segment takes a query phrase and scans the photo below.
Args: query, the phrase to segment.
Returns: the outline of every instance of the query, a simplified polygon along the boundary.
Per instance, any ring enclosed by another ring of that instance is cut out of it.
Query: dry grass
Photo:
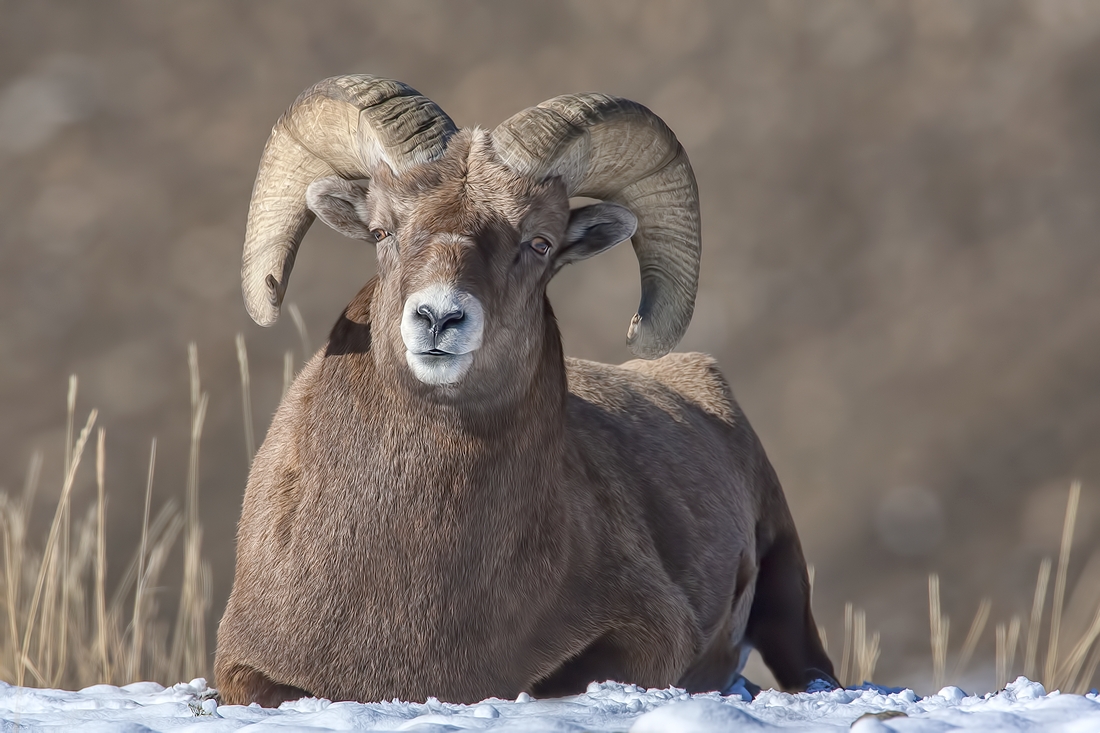
[[[857,609],[854,614],[853,647],[853,655],[855,674],[852,683],[872,680],[879,656],[879,645],[880,637],[877,631],[868,636],[866,628],[866,616],[863,610]]]
[[[1068,646],[1063,636],[1063,619],[1068,571],[1081,490],[1080,482],[1073,482],[1069,492],[1053,591],[1049,593],[1053,560],[1045,557],[1040,563],[1024,646],[1022,668],[1016,667],[1023,623],[1020,614],[1013,614],[1008,621],[995,624],[995,669],[997,689],[1002,689],[1019,674],[1041,681],[1047,689],[1081,694],[1091,689],[1100,663],[1100,603],[1088,625]],[[992,604],[990,598],[982,598],[948,676],[948,667],[951,620],[941,609],[939,575],[931,573],[928,580],[932,685],[937,691],[945,685],[962,682],[991,618]],[[844,639],[836,678],[845,686],[872,681],[879,654],[879,633],[868,634],[866,614],[848,602],[844,611]],[[1045,620],[1048,632],[1043,669],[1039,671],[1040,643]],[[826,630],[819,626],[819,636],[828,651]],[[812,565],[808,570],[812,595],[815,573]],[[1045,616],[1048,596],[1052,596],[1049,618]],[[1089,582],[1086,577],[1078,585]]]
[[[1025,653],[1024,675],[1029,679],[1035,679],[1036,662],[1043,609],[1051,570],[1051,562],[1050,558],[1044,558],[1040,564],[1029,622],[1027,642]]]
[[[873,680],[874,673],[880,654],[879,644],[880,636],[877,631],[869,635],[867,631],[867,623],[865,611],[854,607],[852,603],[846,603],[844,617],[845,632],[841,663],[837,673],[837,679],[844,686],[855,685]],[[824,631],[819,629],[824,643]]]
[[[33,456],[21,496],[0,493],[0,548],[4,554],[0,566],[0,629],[0,679],[15,684],[75,689],[98,683],[123,684],[140,680],[155,680],[167,684],[209,674],[205,627],[210,602],[209,567],[201,558],[202,531],[199,522],[199,448],[208,397],[200,390],[196,349],[190,346],[192,413],[191,449],[186,502],[182,514],[177,503],[169,499],[150,522],[157,443],[152,443],[145,497],[141,544],[129,565],[116,580],[113,594],[108,601],[108,570],[106,558],[106,431],[99,429],[95,449],[95,497],[85,514],[74,522],[73,496],[83,488],[85,475],[81,471],[98,414],[92,409],[74,441],[77,388],[76,377],[70,380],[63,483],[44,546],[35,547],[27,533],[43,465],[41,455]],[[185,533],[183,578],[174,628],[170,630],[155,590],[181,530]]]
[[[1081,489],[1080,482],[1073,482],[1069,491],[1052,600],[1046,658],[1041,681],[1048,690],[1059,689],[1066,692],[1083,693],[1090,689],[1100,660],[1100,606],[1096,610],[1092,623],[1085,629],[1062,658],[1061,640],[1066,582]],[[1045,557],[1040,566],[1029,624],[1023,674],[1034,680],[1038,655],[1038,647],[1052,562]],[[1001,643],[998,636],[997,664],[999,685],[1012,678],[1016,644],[1020,622],[1019,617],[1013,617]]]
[[[251,401],[250,372],[246,347],[243,334],[238,333],[236,337],[236,345],[242,391],[242,402],[243,420],[245,435],[246,461],[249,466],[255,453],[255,439]]]
[[[1047,689],[1082,694],[1091,688],[1100,660],[1100,606],[1096,610],[1091,622],[1063,655],[1062,625],[1068,569],[1081,490],[1079,481],[1070,486],[1052,597],[1044,665],[1040,680]],[[995,632],[996,654],[996,685],[1001,690],[1018,672],[1031,679],[1036,679],[1040,640],[1052,566],[1051,558],[1044,558],[1040,564],[1027,631],[1022,669],[1016,670],[1015,663],[1021,628],[1021,617],[1014,614],[1008,623],[997,623]],[[991,604],[989,599],[982,600],[960,652],[951,679],[945,677],[950,621],[940,610],[939,577],[933,573],[929,578],[929,605],[933,674],[933,684],[938,690],[946,682],[959,680],[965,672],[990,616]]]
[[[290,315],[301,342],[302,351],[304,360],[308,360],[312,352],[311,345],[304,319],[299,308],[295,302],[288,303],[288,311]]]
[[[191,411],[190,454],[184,507],[169,498],[154,516],[152,512],[157,445],[154,437],[150,447],[140,546],[107,599],[108,573],[106,558],[106,432],[100,427],[95,445],[95,499],[84,515],[74,522],[72,497],[83,486],[81,470],[98,415],[91,410],[79,434],[75,434],[77,379],[70,380],[62,488],[43,547],[32,546],[27,530],[39,486],[43,456],[33,455],[21,496],[0,493],[0,574],[0,629],[0,679],[14,684],[74,688],[105,682],[117,684],[150,679],[167,684],[209,674],[206,620],[210,607],[210,567],[202,558],[199,483],[200,446],[209,397],[201,388],[197,351],[193,343],[189,348]],[[1041,682],[1048,688],[1080,693],[1088,690],[1100,664],[1100,607],[1078,639],[1062,654],[1063,615],[1069,564],[1081,488],[1075,481],[1070,490],[1054,582]],[[997,687],[1001,688],[1019,672],[1035,680],[1053,561],[1045,557],[1040,565],[1025,639],[1022,670],[1015,669],[1023,622],[1019,614],[995,625]],[[932,573],[928,584],[933,680],[936,689],[963,677],[990,620],[992,603],[982,598],[948,678],[950,620],[941,610],[939,576]],[[844,615],[844,639],[837,679],[846,686],[872,680],[880,653],[880,633],[868,631],[866,612],[847,603]],[[181,534],[183,538],[183,578],[173,624],[158,599],[158,581]],[[248,357],[243,335],[236,340],[247,458],[250,463],[256,447],[252,416]],[[283,395],[293,379],[293,354],[285,353]],[[310,343],[299,314],[294,319],[307,358]],[[816,573],[811,565],[808,574],[811,596]],[[827,649],[824,627],[818,630]]]
[[[933,671],[933,686],[938,689],[944,685],[946,668],[946,662],[950,625],[950,619],[941,613],[939,575],[934,573],[929,576],[929,608]]]
[[[959,655],[953,675],[956,679],[960,678],[965,671],[972,657],[989,617],[991,609],[991,599],[983,598],[979,605]]]
[[[283,387],[280,402],[285,398],[294,377],[294,363],[293,352],[288,350],[284,354]]]
[[[1074,482],[1071,486],[1067,506],[1055,579],[1054,594],[1046,663],[1043,678],[1044,682],[1052,684],[1056,676],[1059,638],[1064,605],[1066,577],[1080,495],[1080,483]]]
[[[1008,678],[1009,670],[1013,669],[1021,624],[1021,620],[1018,615],[1014,615],[1007,627],[1002,622],[996,626],[996,689],[1003,689],[1010,680]]]

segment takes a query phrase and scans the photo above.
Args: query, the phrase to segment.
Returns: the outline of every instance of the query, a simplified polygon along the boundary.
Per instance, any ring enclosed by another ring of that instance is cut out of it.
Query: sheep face
[[[571,211],[563,183],[554,177],[538,182],[516,174],[499,162],[487,133],[462,131],[450,143],[446,155],[398,175],[382,165],[369,181],[348,181],[339,177],[322,178],[308,187],[307,204],[322,220],[343,234],[376,243],[379,279],[370,317],[376,359],[413,389],[442,397],[471,396],[492,401],[519,395],[539,362],[551,313],[544,294],[549,280],[565,264],[594,255],[630,237],[637,219],[626,208],[606,202]]]

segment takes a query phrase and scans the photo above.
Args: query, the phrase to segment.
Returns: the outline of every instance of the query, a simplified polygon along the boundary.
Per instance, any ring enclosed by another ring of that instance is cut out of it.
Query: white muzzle
[[[400,330],[406,350],[406,360],[413,373],[421,382],[432,385],[454,384],[461,380],[473,362],[473,353],[481,346],[484,323],[483,307],[475,296],[449,285],[435,284],[410,295],[405,301]]]

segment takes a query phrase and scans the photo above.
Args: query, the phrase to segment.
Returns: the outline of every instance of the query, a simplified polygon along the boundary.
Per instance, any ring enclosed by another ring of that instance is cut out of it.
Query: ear
[[[605,202],[582,207],[572,211],[566,230],[564,249],[560,251],[555,266],[556,270],[567,264],[588,258],[608,249],[630,238],[635,232],[637,225],[637,218],[626,208],[620,205]]]
[[[308,187],[306,193],[306,204],[325,224],[348,237],[370,241],[374,241],[369,232],[369,213],[366,203],[369,181],[365,180],[348,180],[338,176],[331,176],[314,181]]]

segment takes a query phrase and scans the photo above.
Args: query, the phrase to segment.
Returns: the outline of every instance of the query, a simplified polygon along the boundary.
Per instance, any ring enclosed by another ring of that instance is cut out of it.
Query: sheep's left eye
[[[377,243],[390,236],[391,236],[391,233],[381,228],[370,229],[370,234],[374,241]]]
[[[548,240],[542,237],[534,237],[528,245],[538,254],[544,256],[548,254],[552,248],[552,246]]]

